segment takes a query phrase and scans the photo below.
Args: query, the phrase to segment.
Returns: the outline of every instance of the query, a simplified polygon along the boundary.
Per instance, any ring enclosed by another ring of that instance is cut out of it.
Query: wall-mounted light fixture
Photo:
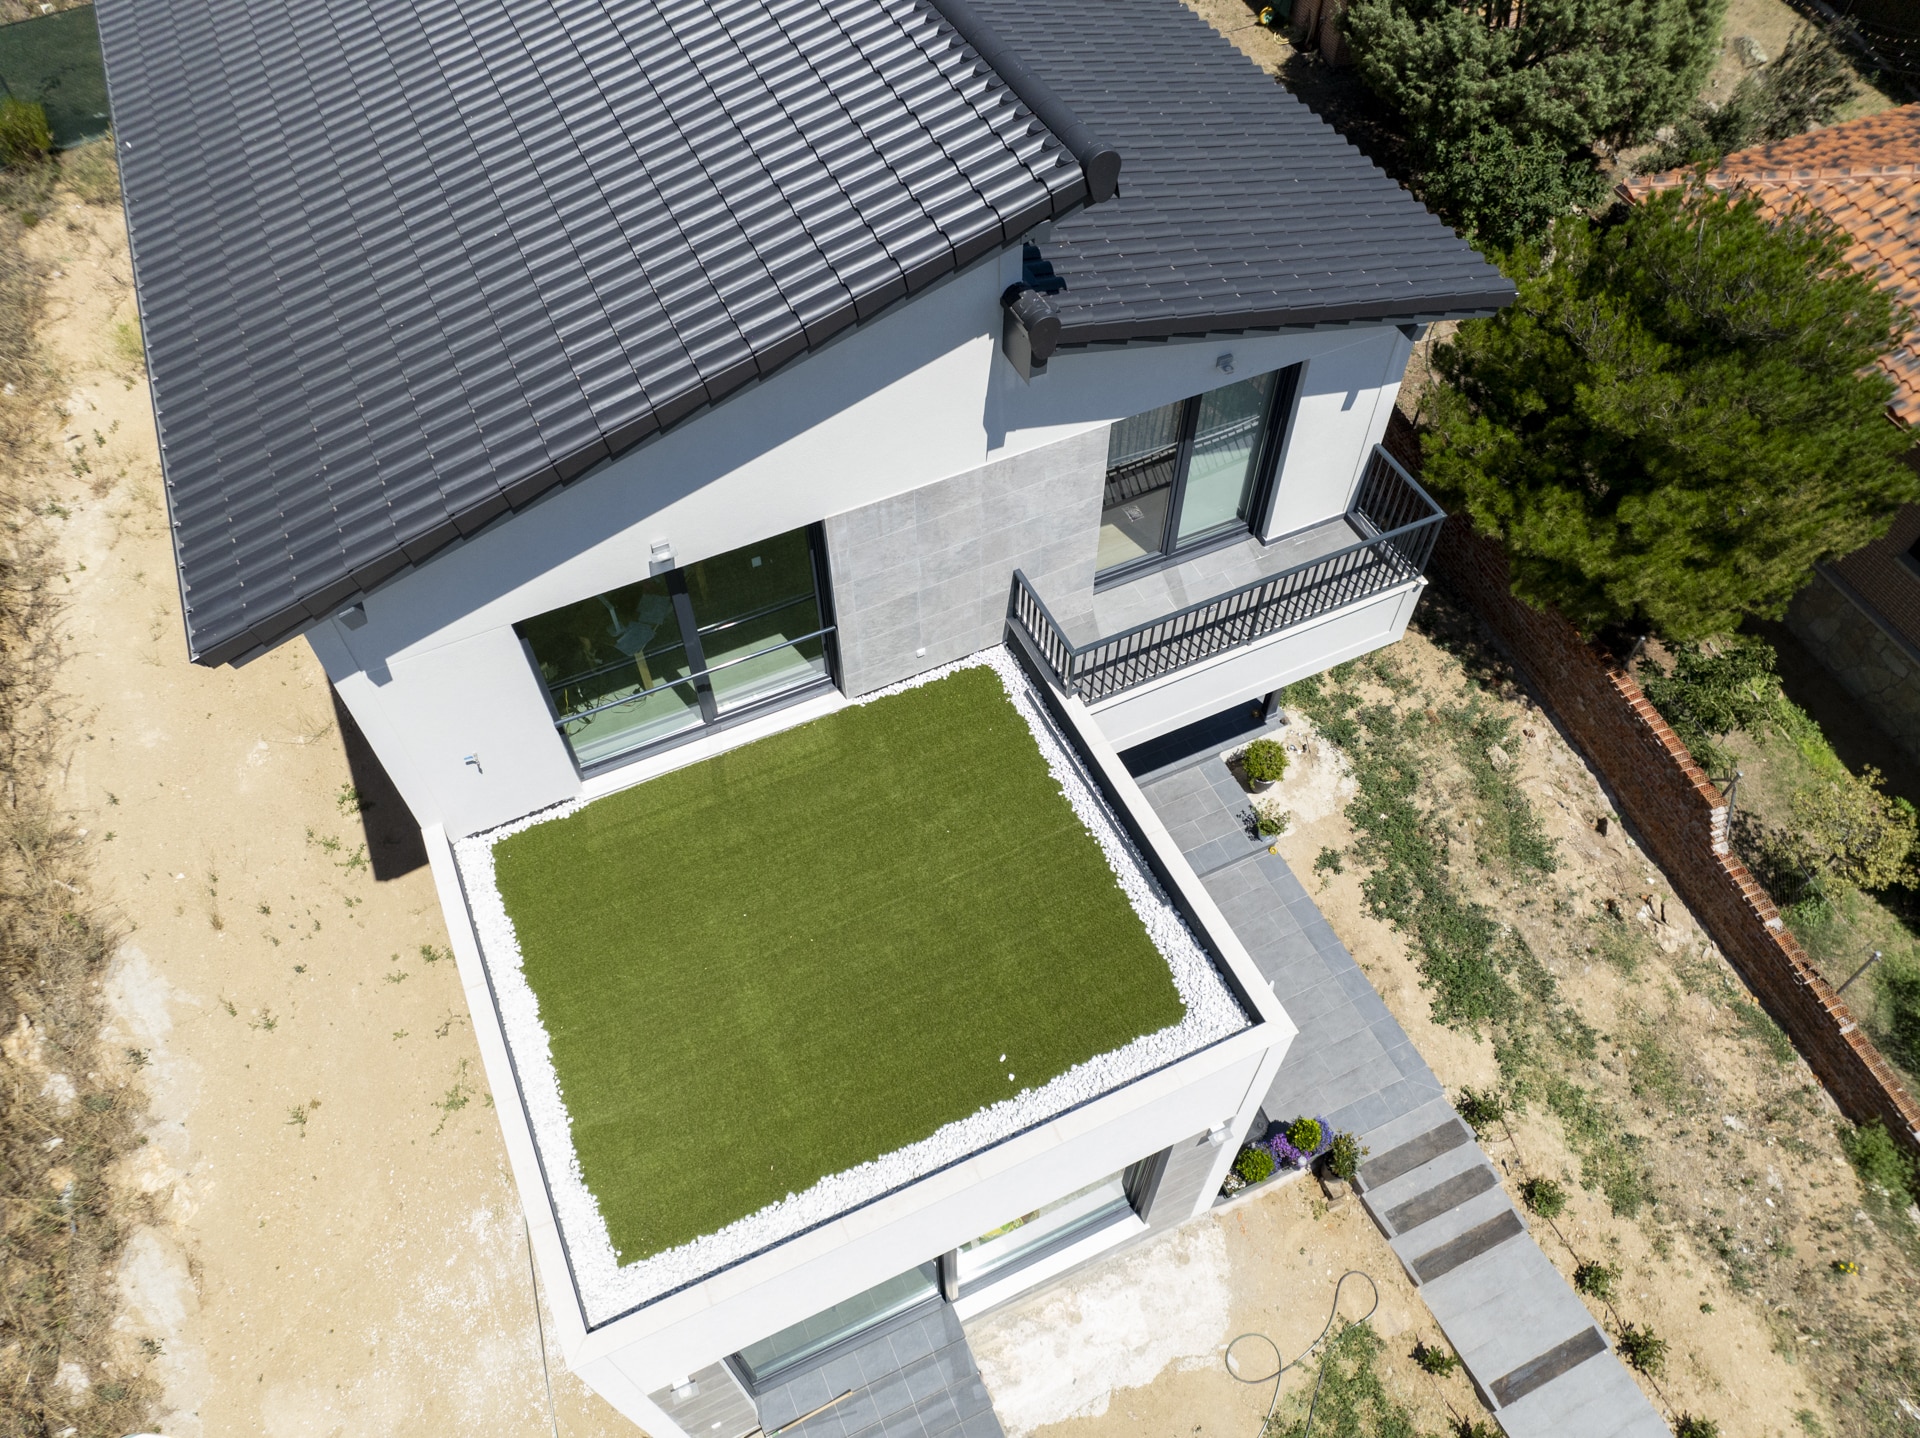
[[[672,570],[676,565],[675,553],[672,543],[664,538],[652,541],[650,551],[650,572],[656,575]]]
[[[1230,352],[1219,354],[1216,360],[1216,368],[1224,373],[1231,374],[1234,370],[1234,355]]]

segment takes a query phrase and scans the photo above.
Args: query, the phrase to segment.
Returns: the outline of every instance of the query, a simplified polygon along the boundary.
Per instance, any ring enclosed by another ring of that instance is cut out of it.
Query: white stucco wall
[[[1345,510],[1368,449],[1382,435],[1409,346],[1396,328],[1368,327],[1063,353],[1030,385],[999,356],[999,293],[1018,271],[1017,251],[977,266],[413,571],[398,577],[365,601],[366,624],[353,631],[330,619],[308,633],[313,648],[419,821],[462,835],[578,795],[581,782],[511,625],[646,576],[653,545],[665,541],[682,565],[927,486],[1209,388],[1296,363],[1305,363],[1266,537],[1299,529]]]

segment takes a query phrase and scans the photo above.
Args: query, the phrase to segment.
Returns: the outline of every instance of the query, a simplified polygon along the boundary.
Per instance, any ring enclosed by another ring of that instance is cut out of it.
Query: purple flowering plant
[[[1334,1134],[1331,1126],[1324,1118],[1316,1116],[1311,1122],[1317,1126],[1319,1140],[1309,1150],[1295,1144],[1293,1135],[1307,1126],[1300,1118],[1290,1123],[1277,1123],[1273,1125],[1265,1142],[1278,1164],[1294,1168],[1305,1168],[1331,1147]]]

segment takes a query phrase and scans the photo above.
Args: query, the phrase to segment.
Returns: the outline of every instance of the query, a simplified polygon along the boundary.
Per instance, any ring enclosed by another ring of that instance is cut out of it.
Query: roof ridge
[[[1803,180],[1867,179],[1881,177],[1896,177],[1920,173],[1920,162],[1902,165],[1761,169],[1732,171],[1722,170],[1714,173],[1725,173],[1743,178],[1778,180]]]

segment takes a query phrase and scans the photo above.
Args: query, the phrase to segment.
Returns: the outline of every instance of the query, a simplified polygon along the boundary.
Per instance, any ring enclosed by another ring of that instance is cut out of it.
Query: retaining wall
[[[1851,1120],[1859,1124],[1878,1117],[1909,1151],[1920,1156],[1920,1106],[1783,925],[1773,901],[1730,849],[1728,804],[1624,669],[1590,645],[1557,613],[1534,609],[1512,596],[1504,553],[1458,517],[1447,520],[1428,573],[1476,610],[1609,787],[1644,847]],[[1398,414],[1387,444],[1417,474],[1417,441]]]

